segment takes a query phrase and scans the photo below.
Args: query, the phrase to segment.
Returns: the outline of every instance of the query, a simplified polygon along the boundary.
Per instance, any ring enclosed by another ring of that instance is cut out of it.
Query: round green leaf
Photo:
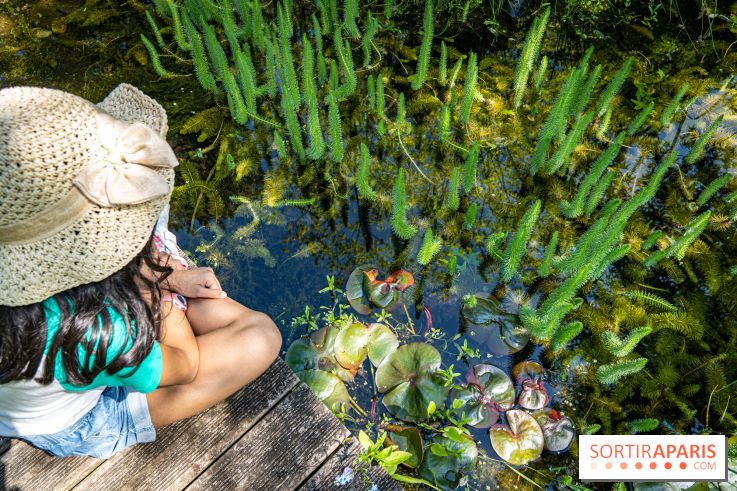
[[[343,404],[348,404],[351,398],[343,382],[334,374],[321,370],[306,370],[301,372],[297,373],[298,378],[307,385],[308,385],[315,395],[323,401],[330,408],[338,408]]]
[[[336,338],[334,344],[334,352],[337,362],[344,368],[355,373],[362,365],[367,355],[367,346],[369,339],[369,331],[367,327],[360,323],[354,323],[342,329],[341,329]]]
[[[427,419],[427,407],[433,402],[438,408],[445,402],[449,389],[444,384],[444,380],[437,372],[441,364],[441,356],[437,349],[427,343],[411,343],[400,347],[385,358],[377,368],[375,379],[378,390],[386,394],[383,399],[383,404],[391,414],[399,419],[416,422]]]
[[[364,290],[364,283],[366,276],[365,272],[372,269],[371,268],[365,267],[358,267],[351,273],[346,285],[346,296],[350,304],[359,314],[366,315],[370,314],[371,308]]]
[[[392,329],[382,324],[374,323],[369,326],[368,355],[371,362],[374,366],[378,366],[384,358],[393,352],[398,348],[399,344],[398,338]]]
[[[413,456],[402,463],[409,468],[416,468],[422,462],[424,455],[423,440],[418,428],[391,424],[387,424],[382,427],[388,432],[388,439],[387,443],[397,445],[400,450],[408,452]]]
[[[305,370],[318,368],[318,351],[310,340],[306,338],[299,338],[292,343],[287,351],[285,358],[286,363],[293,371],[298,372]]]
[[[442,361],[441,356],[437,349],[426,343],[415,342],[402,346],[386,357],[378,367],[376,373],[376,383],[380,392],[385,393],[404,382],[416,382],[418,378],[424,375],[435,373],[440,367]]]
[[[450,438],[444,434],[437,434],[430,440],[430,447],[437,449],[425,453],[425,458],[419,470],[419,475],[443,490],[457,490],[464,472],[470,471],[476,463],[478,458],[478,449],[472,438],[464,434],[457,438]],[[441,448],[446,452],[437,450]]]
[[[488,325],[495,321],[499,311],[498,306],[491,300],[476,294],[474,298],[470,298],[465,300],[462,307],[461,312],[463,319],[472,324],[477,326],[484,325]]]
[[[569,448],[575,436],[576,431],[574,422],[570,417],[562,415],[557,411],[551,408],[546,408],[535,411],[532,415],[542,429],[544,437],[545,449],[554,452],[563,452]]]
[[[340,331],[336,326],[327,326],[311,333],[309,337],[309,341],[312,345],[317,355],[317,367],[305,365],[303,369],[315,368],[331,372],[335,374],[344,381],[352,381],[357,370],[351,371],[344,368],[337,362],[334,352],[334,347],[335,341]],[[299,347],[297,353],[304,348]]]
[[[519,466],[524,465],[540,457],[544,446],[544,436],[541,427],[531,415],[523,410],[514,409],[506,413],[509,426],[499,425],[490,428],[489,433],[493,449],[500,457],[513,465]]]
[[[452,400],[460,399],[463,403],[458,410],[458,414],[464,414],[466,418],[470,419],[470,425],[479,428],[487,428],[496,423],[500,413],[509,409],[514,405],[515,396],[514,387],[511,380],[506,373],[493,365],[485,364],[479,364],[474,366],[467,376],[468,385],[454,393]]]

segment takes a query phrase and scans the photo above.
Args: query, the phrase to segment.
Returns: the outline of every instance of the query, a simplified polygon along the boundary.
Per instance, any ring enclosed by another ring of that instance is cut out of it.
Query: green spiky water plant
[[[656,230],[650,234],[643,242],[641,246],[642,250],[646,250],[652,248],[663,234],[662,230]]]
[[[604,115],[610,107],[613,99],[618,94],[627,78],[632,68],[633,61],[632,57],[628,57],[623,65],[612,78],[605,88],[602,91],[598,99],[596,112],[598,117],[600,117]]]
[[[457,166],[452,168],[445,201],[446,208],[453,211],[458,210],[460,205],[459,188],[459,184],[461,168]]]
[[[405,180],[405,172],[403,168],[399,168],[392,191],[392,228],[394,232],[399,238],[407,240],[411,239],[417,232],[417,228],[410,224],[407,219],[407,194]]]
[[[156,23],[149,10],[146,10],[145,14],[147,20],[156,40],[159,47],[163,48],[165,45],[162,35],[157,24]]]
[[[519,107],[522,101],[526,88],[530,74],[538,58],[544,34],[550,13],[550,7],[546,7],[541,15],[537,16],[534,20],[527,34],[521,54],[517,64],[514,86],[514,105],[515,109]]]
[[[386,134],[385,119],[386,121],[385,108],[385,98],[383,80],[382,75],[378,73],[376,81],[376,111],[378,120],[377,127],[377,132],[380,137]]]
[[[576,218],[584,213],[584,206],[593,187],[599,182],[607,167],[609,167],[618,154],[624,141],[625,134],[622,131],[617,137],[593,162],[589,171],[581,182],[574,197],[570,202],[565,200],[561,201],[560,208],[562,213],[569,218]]]
[[[673,312],[677,312],[679,308],[665,299],[652,293],[642,290],[632,290],[624,294],[624,296],[633,299],[640,300],[649,305],[654,306],[664,311]]]
[[[350,37],[356,39],[360,38],[361,34],[355,20],[359,17],[359,9],[358,0],[344,0],[343,9],[344,17],[343,26]]]
[[[345,81],[340,87],[338,93],[336,93],[336,99],[341,100],[353,94],[357,86],[357,78],[353,63],[352,54],[349,43],[345,42],[342,36],[342,31],[339,27],[335,29],[333,36],[333,43],[337,60]]]
[[[233,15],[233,9],[229,0],[221,0],[222,6],[222,14],[220,18],[220,22],[223,28],[224,33],[231,49],[231,53],[235,54],[240,47],[238,37],[235,19]]]
[[[432,229],[428,228],[425,233],[422,243],[417,255],[417,260],[420,265],[424,266],[428,265],[441,249],[443,243],[441,238],[434,235]]]
[[[416,72],[413,76],[411,86],[413,90],[419,90],[425,82],[429,66],[432,46],[434,17],[433,14],[433,0],[425,0],[423,19],[423,37],[418,56]]]
[[[356,184],[359,197],[370,200],[374,200],[378,197],[369,182],[369,173],[371,165],[371,157],[367,145],[363,142],[361,142],[360,149],[359,167],[356,176]]]
[[[181,19],[184,26],[190,48],[190,52],[194,67],[195,76],[202,87],[210,92],[217,93],[217,83],[210,69],[203,44],[199,33],[190,19],[185,10]]]
[[[306,159],[306,154],[303,143],[301,129],[296,109],[290,96],[283,93],[281,99],[281,107],[284,117],[289,135],[289,140],[292,148],[296,156],[302,161]]]
[[[443,39],[441,42],[440,55],[438,65],[438,82],[440,86],[446,86],[448,77],[447,64],[447,47]]]
[[[475,203],[471,203],[468,208],[464,217],[464,228],[469,230],[472,229],[476,221],[478,213],[478,205]]]
[[[266,80],[264,88],[264,92],[270,97],[275,97],[277,92],[276,75],[278,71],[278,61],[277,48],[273,40],[269,38],[265,38],[264,43],[264,47],[266,67]]]
[[[594,69],[580,88],[576,96],[574,104],[572,104],[570,113],[574,118],[586,108],[588,104],[594,89],[600,77],[602,69],[602,67],[599,63]]]
[[[318,101],[314,91],[307,97],[308,125],[309,146],[306,151],[307,157],[313,160],[318,160],[324,157],[326,149],[326,144],[323,135],[319,115]]]
[[[464,81],[464,85],[463,96],[461,100],[459,115],[459,121],[463,124],[467,124],[470,120],[471,109],[475,95],[478,74],[477,55],[473,52],[471,52],[468,59]]]
[[[141,41],[148,52],[152,67],[157,74],[162,78],[168,78],[172,75],[167,71],[164,68],[161,64],[158,54],[154,45],[145,35],[141,33],[140,36]]]
[[[395,124],[397,132],[401,134],[404,130],[406,125],[405,97],[403,92],[401,92],[398,97],[397,102],[397,110]]]
[[[168,8],[172,21],[172,27],[175,40],[179,48],[184,51],[188,51],[190,47],[187,41],[187,38],[183,30],[178,7],[173,0],[166,0]]]
[[[680,260],[683,259],[688,248],[708,226],[711,215],[711,211],[707,211],[698,216],[687,225],[682,236],[671,244],[668,248],[654,252],[647,257],[644,262],[645,266],[650,267],[655,265],[664,259],[674,257]]]
[[[636,117],[632,120],[628,126],[627,131],[627,135],[631,136],[635,134],[645,122],[653,110],[655,105],[654,101],[651,101],[648,105],[644,107]]]
[[[315,42],[315,48],[317,55],[317,60],[316,64],[317,68],[317,78],[320,85],[323,85],[327,79],[327,68],[323,52],[323,38],[320,23],[314,13],[312,13],[311,18]]]
[[[659,419],[649,418],[644,418],[627,422],[626,425],[631,434],[637,434],[649,432],[654,430],[658,428],[660,424]]]
[[[455,85],[455,83],[462,67],[463,63],[463,59],[459,58],[451,70],[448,80],[448,86],[451,90]],[[456,93],[454,92],[451,94],[453,95]]]
[[[448,103],[444,103],[441,108],[440,114],[439,131],[439,138],[441,142],[447,142],[450,140],[451,128],[451,117],[450,108]]]
[[[518,223],[516,229],[510,236],[504,251],[502,262],[501,277],[501,281],[506,283],[512,280],[517,272],[521,261],[527,249],[527,245],[531,236],[533,228],[541,211],[541,200],[535,200],[529,207]]]
[[[236,76],[240,86],[243,95],[247,110],[252,114],[257,114],[256,95],[257,85],[256,74],[251,57],[250,46],[245,42],[242,50],[236,46],[234,48],[234,59],[236,72]]]
[[[550,341],[548,347],[551,352],[556,352],[565,349],[569,343],[583,331],[583,324],[579,321],[573,321],[562,326],[555,332]]]
[[[291,21],[282,2],[277,3],[277,26],[280,61],[279,65],[282,85],[282,91],[292,100],[291,104],[298,110],[302,103],[292,50],[291,31]]]
[[[722,114],[717,117],[701,135],[697,139],[692,146],[689,152],[684,159],[685,163],[692,165],[700,158],[708,142],[724,118],[724,114]]]
[[[489,236],[485,242],[485,248],[488,254],[498,259],[502,259],[502,254],[499,247],[507,234],[503,232],[495,232]]]
[[[275,147],[278,156],[283,159],[287,157],[288,154],[286,145],[282,136],[279,131],[275,130],[273,134],[274,147]]]
[[[265,50],[266,46],[266,38],[263,27],[267,24],[263,20],[261,0],[251,0],[250,31],[252,35],[251,39],[254,47],[261,51]]]
[[[332,91],[330,91],[328,97],[329,102],[328,113],[328,129],[330,137],[330,158],[337,162],[343,161],[344,151],[341,117],[337,101]]]
[[[646,358],[637,358],[629,360],[623,360],[610,364],[599,366],[597,370],[597,379],[603,384],[608,385],[612,385],[623,378],[637,373],[644,368],[648,361]]]
[[[688,81],[681,85],[676,94],[671,100],[668,105],[664,108],[661,114],[660,120],[662,125],[666,126],[670,123],[673,116],[675,114],[679,107],[681,100],[687,91],[689,87]]]
[[[367,17],[365,30],[361,42],[364,57],[363,60],[363,66],[367,66],[371,63],[372,53],[373,41],[379,29],[379,20],[369,13]]]
[[[558,242],[559,236],[559,231],[555,230],[552,235],[550,240],[547,245],[545,249],[543,257],[539,266],[538,267],[538,273],[540,277],[545,277],[550,275],[553,257],[557,249]]]
[[[708,200],[728,183],[732,177],[731,174],[725,174],[715,179],[704,188],[701,192],[696,200],[696,203],[701,206],[704,206]]]
[[[476,180],[477,169],[480,150],[480,142],[474,141],[470,148],[464,164],[463,183],[463,187],[464,193],[469,194],[475,184]]]
[[[376,90],[375,81],[373,75],[369,74],[367,78],[367,96],[369,108],[371,110],[376,110]]]
[[[590,111],[576,120],[573,126],[548,162],[545,167],[546,173],[553,174],[559,170],[562,166],[568,162],[575,148],[581,141],[588,126],[594,118],[594,113]]]
[[[611,105],[606,111],[603,117],[600,118],[596,134],[597,139],[601,141],[607,141],[606,135],[607,130],[608,131],[611,121],[612,111]]]
[[[535,69],[535,74],[533,82],[534,87],[536,92],[539,92],[545,79],[547,72],[548,65],[549,61],[547,55],[543,56],[539,65]]]
[[[617,172],[613,170],[609,170],[601,179],[596,182],[592,188],[584,209],[584,214],[587,218],[591,215],[604,197],[606,192],[616,176]]]
[[[618,358],[622,358],[628,355],[633,351],[640,341],[652,332],[652,328],[648,326],[633,328],[626,336],[622,337],[611,331],[604,331],[601,336],[603,344],[611,354]]]

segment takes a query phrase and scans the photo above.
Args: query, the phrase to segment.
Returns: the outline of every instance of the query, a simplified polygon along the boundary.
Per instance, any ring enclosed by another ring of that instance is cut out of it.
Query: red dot
[[[607,462],[605,466],[607,469],[611,469],[612,468],[612,464],[611,462]]]
[[[626,469],[627,468],[627,464],[626,462],[622,462],[620,465],[621,470],[622,469]]]
[[[680,464],[680,468],[685,470],[687,468],[687,464],[685,462],[681,462]]]
[[[651,462],[650,464],[650,468],[653,469],[654,469],[658,466],[657,465],[655,462]]]
[[[664,465],[665,468],[667,469],[671,469],[672,465],[670,462],[666,462]]]
[[[641,469],[643,467],[642,463],[638,462],[637,462],[635,466],[637,469]]]

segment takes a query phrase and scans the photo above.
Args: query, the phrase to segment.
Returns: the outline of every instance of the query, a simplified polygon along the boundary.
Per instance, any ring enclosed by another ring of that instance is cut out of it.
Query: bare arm
[[[159,341],[162,353],[162,373],[159,387],[191,383],[197,375],[199,364],[199,350],[194,334],[185,314],[181,310],[174,308],[170,302],[162,302],[162,316],[161,333]]]

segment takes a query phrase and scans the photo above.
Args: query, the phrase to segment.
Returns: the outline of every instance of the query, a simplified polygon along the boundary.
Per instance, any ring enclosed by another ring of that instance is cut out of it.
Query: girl
[[[210,268],[187,269],[165,227],[167,205],[172,189],[176,158],[164,138],[167,130],[166,115],[162,107],[131,85],[122,84],[97,105],[68,93],[50,89],[19,87],[0,90],[0,358],[0,435],[21,439],[55,456],[86,455],[105,458],[131,445],[155,440],[155,428],[194,415],[229,396],[264,372],[276,358],[282,344],[279,332],[269,317],[228,299]]]

